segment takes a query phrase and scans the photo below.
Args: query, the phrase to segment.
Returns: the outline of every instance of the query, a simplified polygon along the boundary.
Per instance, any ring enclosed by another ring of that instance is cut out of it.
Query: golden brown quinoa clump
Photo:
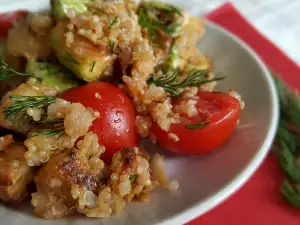
[[[35,213],[39,216],[44,217],[48,219],[62,217],[72,213],[76,212],[76,201],[72,196],[71,190],[73,189],[73,185],[85,186],[89,192],[97,192],[103,183],[105,164],[99,157],[104,151],[103,146],[99,145],[97,135],[91,132],[90,132],[85,135],[84,139],[78,142],[76,148],[67,149],[59,153],[54,153],[46,164],[39,170],[34,179],[37,186],[37,192],[32,195],[32,204],[35,208]]]
[[[145,201],[149,200],[149,194],[153,187],[151,177],[150,164],[148,155],[137,148],[126,148],[114,155],[110,167],[110,174],[106,183],[96,192],[90,191],[85,185],[73,184],[71,191],[72,196],[77,202],[77,211],[84,214],[89,217],[108,217],[112,214],[122,212],[127,202],[137,199],[141,201]]]

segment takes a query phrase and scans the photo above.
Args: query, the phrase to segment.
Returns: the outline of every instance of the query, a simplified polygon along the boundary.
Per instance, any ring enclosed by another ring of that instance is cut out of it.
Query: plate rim
[[[219,191],[214,194],[210,195],[200,202],[172,216],[162,220],[155,224],[158,225],[183,224],[189,222],[198,217],[203,215],[222,203],[240,189],[251,177],[262,163],[266,157],[271,147],[276,135],[279,121],[279,101],[275,84],[271,74],[266,66],[263,62],[260,56],[247,44],[237,36],[215,23],[204,19],[205,25],[217,30],[221,33],[230,38],[247,51],[252,58],[254,58],[261,70],[266,80],[269,87],[271,98],[271,121],[269,126],[267,135],[262,144],[257,152],[253,157],[248,165],[232,180]]]

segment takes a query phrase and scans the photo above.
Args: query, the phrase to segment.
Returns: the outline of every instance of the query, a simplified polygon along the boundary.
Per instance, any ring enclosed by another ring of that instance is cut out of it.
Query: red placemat
[[[283,176],[281,170],[277,165],[274,155],[271,152],[270,154],[259,169],[245,185],[236,193],[222,204],[206,214],[187,224],[190,225],[266,225],[270,224],[275,225],[300,225],[300,211],[286,204],[280,195],[280,189]],[[297,65],[272,43],[256,30],[237,10],[231,3],[227,3],[211,13],[207,15],[208,19],[222,26],[226,29],[238,36],[257,52],[266,64],[276,72],[284,80],[293,88],[300,90],[300,67]]]

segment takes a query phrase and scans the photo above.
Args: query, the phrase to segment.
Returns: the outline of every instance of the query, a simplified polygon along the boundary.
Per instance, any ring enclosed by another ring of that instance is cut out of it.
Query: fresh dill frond
[[[110,18],[108,14],[107,14],[109,25],[108,24],[108,29],[111,29],[112,26],[118,23],[118,17],[116,16],[112,21]]]
[[[65,59],[75,64],[80,65],[80,63],[68,52],[66,52],[66,56]]]
[[[54,136],[58,135],[58,139],[59,138],[63,135],[64,135],[65,131],[64,124],[64,119],[62,118],[46,118],[38,122],[41,124],[43,124],[47,126],[47,128],[44,128],[40,129],[36,132],[38,135],[45,136]]]
[[[118,23],[119,19],[118,21],[118,16],[115,16],[114,19],[111,20],[111,19],[108,13],[101,7],[93,7],[93,9],[106,15],[108,22],[108,29],[109,29],[113,28],[111,27]]]
[[[140,26],[146,28],[147,28],[149,37],[151,39],[155,38],[154,37],[155,32],[156,32],[160,29],[160,25],[155,21],[150,19],[147,15],[146,10],[144,8],[140,8],[142,9],[139,9],[138,16],[139,20],[138,21]]]
[[[25,73],[21,73],[17,71],[16,71],[5,62],[2,60],[0,60],[0,80],[5,80],[12,76],[30,76],[30,75]]]
[[[115,43],[114,42],[110,40],[109,42],[110,52],[111,56],[113,54],[115,46]]]
[[[180,81],[178,81],[180,71],[176,70],[172,73],[167,73],[164,75],[156,79],[154,79],[152,75],[151,79],[148,82],[149,86],[151,84],[155,84],[156,86],[161,87],[165,89],[165,91],[169,92],[171,96],[179,96],[184,88],[189,87],[198,87],[204,84],[205,84],[216,81],[222,80],[225,78],[223,77],[217,77],[213,79],[205,79],[205,77],[208,73],[208,71],[204,70],[192,70],[184,80]]]
[[[173,13],[178,15],[181,16],[182,14],[181,9],[178,7],[172,4],[160,2],[161,1],[151,1],[146,3],[148,4],[148,5],[152,7],[154,7],[161,10],[165,12]]]
[[[14,102],[11,106],[4,108],[3,112],[4,112],[5,119],[9,118],[10,119],[10,123],[13,124],[16,118],[19,118],[27,115],[27,109],[32,108],[44,108],[50,104],[55,102],[57,98],[56,97],[42,96],[9,96],[9,99],[13,101]]]
[[[192,124],[194,125],[188,125],[184,127],[187,129],[199,129],[204,128],[209,126],[211,124],[208,122],[200,122],[202,123]]]
[[[53,125],[51,126],[55,127],[63,125],[64,121],[64,119],[62,118],[51,118],[47,117],[40,121],[38,121],[38,123],[42,124]]]
[[[136,176],[135,175],[131,175],[129,179],[130,179],[131,183],[132,183],[136,180]]]
[[[54,136],[58,135],[58,136],[57,140],[58,139],[64,135],[65,131],[65,129],[63,128],[59,129],[46,129],[42,130],[35,134],[38,134],[36,135],[47,136]]]
[[[5,118],[9,118],[12,125],[14,122],[18,125],[20,121],[27,121],[27,124],[22,124],[22,127],[30,124],[35,126],[33,135],[54,136],[58,135],[60,137],[65,133],[64,124],[64,118],[50,118],[43,115],[41,120],[37,121],[29,120],[30,116],[26,113],[28,109],[33,108],[43,109],[46,111],[47,106],[56,101],[57,97],[39,96],[9,96],[10,100],[14,101],[13,105],[6,108],[4,108],[4,112]]]
[[[147,2],[143,1],[140,5],[138,11],[139,23],[141,27],[147,28],[149,37],[152,40],[158,32],[161,31],[171,36],[177,36],[181,26],[182,26],[184,19],[182,14],[181,9],[171,4],[154,1]]]
[[[94,69],[96,62],[95,60],[92,65],[91,72],[94,72]]]

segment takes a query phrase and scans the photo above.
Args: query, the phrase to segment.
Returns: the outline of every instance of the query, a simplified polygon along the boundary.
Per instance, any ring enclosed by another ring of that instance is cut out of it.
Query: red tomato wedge
[[[199,98],[196,107],[199,113],[197,116],[190,118],[184,114],[180,115],[181,119],[181,122],[177,124],[172,124],[168,132],[164,131],[156,124],[153,125],[152,131],[162,147],[176,153],[188,155],[210,152],[218,147],[227,140],[233,131],[238,121],[240,113],[240,104],[238,100],[225,93],[213,92],[201,92],[197,94]],[[178,142],[172,137],[174,133],[179,138]],[[174,107],[179,102],[174,101],[173,103]]]
[[[19,10],[17,11],[9,12],[5,13],[1,13],[0,16],[0,37],[7,37],[8,31],[13,25],[14,23],[15,22],[19,20],[28,14],[28,11],[24,10]]]
[[[135,126],[135,111],[131,101],[123,91],[117,87],[105,82],[94,82],[68,90],[62,94],[63,99],[72,102],[78,102],[99,112],[101,116],[95,120],[89,130],[96,133],[99,139],[99,143],[107,148],[105,152],[101,157],[107,162],[110,161],[113,155],[124,147],[132,147],[137,146],[138,141]]]

